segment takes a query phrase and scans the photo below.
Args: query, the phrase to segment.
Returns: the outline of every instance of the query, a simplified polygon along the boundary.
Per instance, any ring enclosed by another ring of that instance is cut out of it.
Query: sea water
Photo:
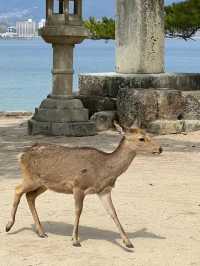
[[[40,103],[51,91],[52,47],[39,39],[34,40],[0,40],[0,111],[33,111]],[[91,41],[89,40],[84,42],[80,45],[76,46],[74,60],[74,91],[78,90],[78,74],[86,72],[111,72],[115,70],[115,45],[113,41],[106,42],[104,41]],[[188,41],[173,39],[168,39],[166,42],[166,72],[200,72],[200,40],[192,41]]]

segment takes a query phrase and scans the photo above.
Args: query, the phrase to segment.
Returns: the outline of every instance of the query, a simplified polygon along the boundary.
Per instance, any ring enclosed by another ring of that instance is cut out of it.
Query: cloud
[[[25,16],[29,15],[31,13],[30,9],[26,9],[22,10],[15,10],[10,12],[0,13],[0,20],[9,19],[16,18],[20,19],[18,18],[23,18]]]

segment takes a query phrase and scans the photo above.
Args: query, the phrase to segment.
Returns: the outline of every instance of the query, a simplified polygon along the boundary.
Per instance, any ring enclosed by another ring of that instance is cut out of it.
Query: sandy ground
[[[9,234],[4,232],[5,225],[10,215],[10,211],[13,198],[13,188],[19,183],[20,175],[16,156],[24,147],[36,142],[55,142],[73,146],[73,145],[94,146],[106,151],[114,150],[120,138],[115,133],[109,132],[88,138],[45,138],[40,136],[34,137],[27,136],[25,118],[6,118],[0,117],[0,124],[0,259],[0,266],[60,265],[105,266],[119,266],[123,265],[130,266],[200,266],[200,131],[186,135],[174,135],[157,137],[166,151],[160,156],[147,156],[141,155],[136,158],[127,172],[118,179],[116,187],[113,191],[113,198],[119,217],[135,247],[133,251],[124,248],[116,227],[105,212],[96,196],[89,196],[85,202],[83,214],[81,218],[80,234],[82,247],[78,248],[72,247],[71,236],[74,217],[73,197],[49,192],[44,193],[37,201],[39,215],[49,237],[45,239],[38,238],[34,231],[33,222],[24,197],[19,208],[15,226]]]

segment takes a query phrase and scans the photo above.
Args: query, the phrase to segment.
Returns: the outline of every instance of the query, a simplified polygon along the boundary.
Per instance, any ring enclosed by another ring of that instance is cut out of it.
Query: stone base
[[[42,102],[39,108],[36,108],[34,116],[29,120],[28,125],[28,131],[30,135],[42,134],[46,135],[61,136],[78,136],[76,137],[96,135],[95,123],[90,121],[89,122],[89,117],[88,110],[84,108],[82,102],[78,99],[71,97],[52,97],[50,96]]]
[[[137,122],[140,127],[148,129],[149,128],[152,132],[160,134],[179,133],[185,131],[193,131],[199,129],[200,117],[200,74],[179,73],[147,74],[129,74],[107,73],[100,73],[96,74],[88,74],[80,75],[79,80],[80,98],[89,98],[90,102],[85,101],[91,113],[95,111],[99,112],[92,106],[96,106],[97,98],[106,100],[109,103],[109,99],[116,100],[116,105],[111,106],[113,111],[117,111],[117,114],[120,124],[128,127]],[[107,106],[101,105],[101,111],[106,111]]]

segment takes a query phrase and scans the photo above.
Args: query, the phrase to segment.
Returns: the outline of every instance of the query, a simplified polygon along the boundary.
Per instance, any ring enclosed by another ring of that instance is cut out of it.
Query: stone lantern
[[[88,110],[84,108],[82,102],[73,96],[73,51],[75,44],[81,43],[84,39],[88,37],[88,32],[83,25],[82,16],[82,0],[46,0],[46,24],[39,32],[41,37],[48,43],[52,44],[53,50],[53,64],[52,75],[53,79],[52,92],[41,104],[39,108],[36,108],[35,114],[29,122],[29,134],[36,134],[59,135],[74,136],[80,136],[95,135],[95,124],[89,120]]]

